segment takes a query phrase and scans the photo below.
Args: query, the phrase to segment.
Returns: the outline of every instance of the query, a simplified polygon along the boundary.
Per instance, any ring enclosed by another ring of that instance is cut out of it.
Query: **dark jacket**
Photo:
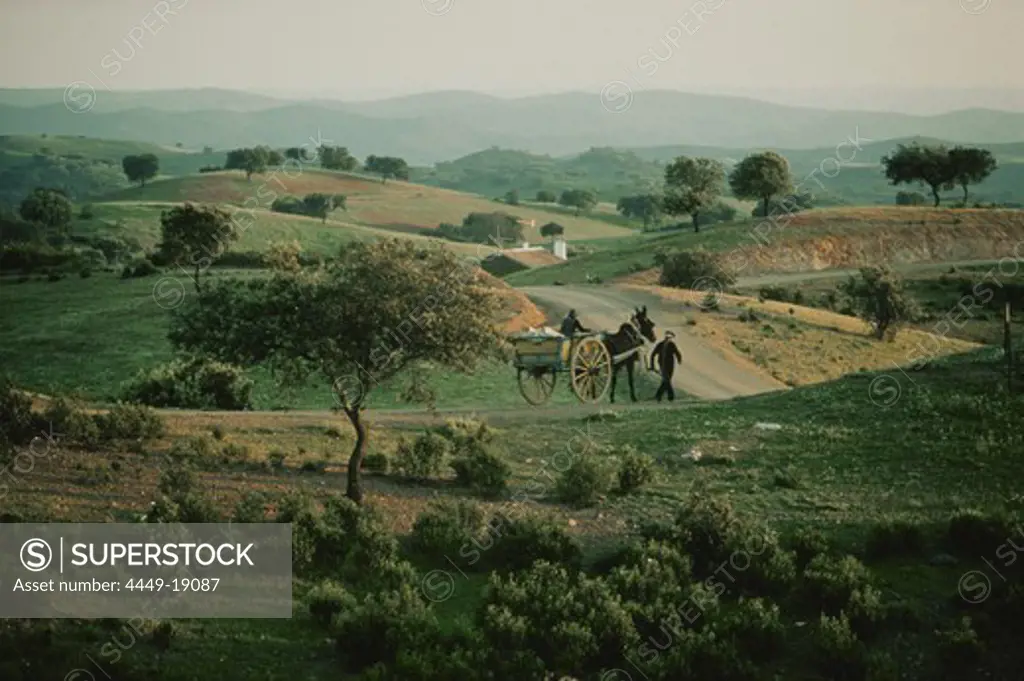
[[[662,374],[671,374],[674,370],[676,361],[681,363],[682,359],[680,352],[674,342],[670,339],[664,339],[656,344],[651,354],[650,367],[653,371],[656,359]]]
[[[586,333],[588,330],[581,325],[578,318],[567,316],[563,319],[560,330],[563,336],[571,336],[578,332]]]

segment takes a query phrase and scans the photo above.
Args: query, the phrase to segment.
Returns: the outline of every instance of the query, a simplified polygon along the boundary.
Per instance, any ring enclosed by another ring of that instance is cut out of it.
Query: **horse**
[[[620,367],[626,366],[631,401],[638,402],[634,388],[634,367],[640,356],[639,350],[648,340],[652,343],[656,342],[655,325],[647,315],[647,309],[645,305],[641,308],[635,308],[628,322],[622,324],[617,332],[605,336],[604,344],[612,358],[634,350],[628,357],[624,358],[617,363],[613,362],[610,389],[610,402],[614,404],[617,378]]]

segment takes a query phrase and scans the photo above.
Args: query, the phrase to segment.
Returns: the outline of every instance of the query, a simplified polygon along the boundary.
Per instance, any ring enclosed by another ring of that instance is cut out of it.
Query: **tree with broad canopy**
[[[276,273],[268,278],[220,281],[174,312],[169,338],[175,347],[244,366],[265,365],[282,383],[302,382],[315,375],[332,388],[336,401],[353,428],[356,440],[348,464],[347,496],[359,504],[364,499],[359,472],[367,450],[369,432],[363,416],[371,390],[395,376],[428,362],[461,371],[470,372],[481,358],[501,356],[501,337],[494,325],[500,308],[495,291],[479,281],[480,269],[439,247],[424,248],[406,240],[389,239],[371,243],[353,243],[343,247],[337,260],[318,269]]]

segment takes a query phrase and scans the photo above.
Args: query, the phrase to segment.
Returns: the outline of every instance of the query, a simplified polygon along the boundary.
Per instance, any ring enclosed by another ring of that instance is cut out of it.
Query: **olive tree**
[[[840,287],[841,292],[847,297],[858,316],[872,326],[876,338],[880,340],[886,338],[893,339],[900,325],[914,320],[918,313],[918,307],[915,300],[904,290],[901,279],[887,266],[862,268],[859,278],[852,277]]]
[[[211,265],[213,261],[227,246],[231,241],[237,240],[239,235],[231,216],[225,211],[215,206],[197,206],[190,203],[163,212],[161,216],[161,242],[157,248],[171,262],[180,266],[187,261],[195,270],[194,282],[196,290],[200,290],[199,276],[202,270]]]
[[[500,337],[493,324],[498,314],[498,299],[493,289],[480,283],[479,268],[438,247],[424,248],[406,240],[390,239],[372,243],[355,243],[344,246],[336,260],[320,269],[275,273],[268,278],[220,281],[174,312],[170,340],[176,347],[244,366],[264,365],[283,383],[302,382],[315,376],[332,388],[336,402],[349,421],[356,437],[348,465],[347,496],[359,504],[363,498],[359,472],[367,450],[369,433],[363,414],[373,390],[383,383],[426,362],[460,371],[471,371],[481,358],[497,355],[501,349]]]
[[[792,190],[792,180],[788,161],[776,152],[766,151],[748,156],[739,162],[733,169],[728,178],[734,196],[741,199],[759,200],[763,202],[765,216],[770,215],[771,201],[773,197],[783,195]]]

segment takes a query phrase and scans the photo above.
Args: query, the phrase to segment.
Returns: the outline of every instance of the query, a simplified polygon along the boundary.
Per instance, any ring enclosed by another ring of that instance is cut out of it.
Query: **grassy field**
[[[295,177],[289,177],[281,170],[247,180],[241,172],[222,172],[175,178],[117,192],[105,198],[115,201],[151,202],[178,202],[187,201],[224,203],[269,209],[275,197],[288,194],[300,196],[314,192],[344,194],[347,198],[347,210],[343,219],[365,226],[403,232],[428,233],[443,222],[459,224],[469,212],[506,211],[536,224],[524,230],[529,241],[540,241],[539,228],[548,222],[557,221],[565,227],[567,238],[610,238],[632,234],[632,230],[597,219],[560,214],[535,207],[509,206],[480,197],[443,189],[394,181],[385,183],[361,175],[304,168],[288,170]]]
[[[168,291],[190,297],[195,289],[189,275],[169,270],[164,274],[138,279],[121,279],[118,273],[97,272],[87,280],[73,275],[53,283],[40,276],[19,284],[14,276],[0,279],[0,298],[7,318],[13,321],[0,329],[0,365],[14,379],[32,391],[47,394],[76,394],[88,400],[111,402],[119,398],[121,385],[141,371],[172,359],[173,350],[166,338],[170,312],[161,306]],[[441,408],[497,408],[526,406],[517,388],[515,373],[508,365],[493,363],[484,365],[472,376],[428,370],[431,384],[436,391],[435,403]],[[335,405],[328,385],[314,383],[302,388],[282,391],[268,375],[253,371],[255,409],[328,409]],[[375,408],[417,408],[402,399],[405,380],[374,387],[369,404]],[[205,277],[259,276],[258,271],[212,270]],[[553,397],[553,404],[571,404],[576,402],[563,382]],[[642,396],[651,397],[656,386],[652,379],[642,375],[639,384]],[[507,309],[521,304],[517,301],[506,301]],[[526,324],[538,323],[532,316]]]
[[[297,240],[305,252],[323,255],[334,255],[342,244],[354,241],[369,241],[384,238],[406,238],[443,246],[468,257],[487,253],[494,249],[488,247],[457,243],[420,234],[402,234],[341,221],[346,215],[340,212],[334,214],[325,222],[314,218],[272,212],[268,210],[237,213],[240,239],[232,244],[231,250],[265,252],[272,242]],[[93,204],[94,217],[89,220],[77,219],[73,227],[74,233],[87,236],[129,237],[138,240],[145,249],[152,250],[160,240],[160,215],[177,204],[166,202],[139,203],[133,202],[105,202]]]
[[[559,281],[566,283],[585,283],[590,276],[607,280],[652,268],[655,250],[687,250],[700,249],[727,254],[727,266],[741,276],[852,267],[884,261],[894,264],[996,258],[1011,254],[1015,246],[1024,240],[1024,210],[942,210],[911,208],[833,208],[811,210],[777,222],[774,226],[759,220],[716,225],[697,233],[687,230],[647,234],[601,243],[589,242],[583,245],[593,252],[571,259],[565,264],[512,274],[506,279],[513,285],[549,285]]]
[[[1024,286],[1024,267],[1011,260],[1006,262],[980,266],[948,267],[917,270],[909,269],[902,273],[905,289],[921,306],[922,318],[914,326],[920,330],[939,333],[950,339],[994,345],[1003,345],[1004,329],[1002,306],[995,302],[994,294],[1001,288],[1011,286]],[[776,287],[776,293],[791,301],[797,295],[801,304],[817,307],[825,307],[828,296],[846,277],[817,279]],[[1011,310],[1011,333],[1016,338],[1024,337],[1024,310],[1018,305]],[[760,287],[741,288],[740,292],[757,296]],[[779,307],[785,303],[768,303]]]
[[[1020,512],[1024,506],[1018,488],[1021,432],[1012,426],[1024,403],[1004,393],[995,353],[985,352],[945,360],[915,374],[914,381],[888,376],[900,389],[881,400],[874,387],[881,375],[864,374],[784,393],[670,410],[624,411],[588,425],[581,419],[539,412],[534,420],[497,433],[504,458],[514,467],[510,492],[535,487],[539,469],[565,448],[568,436],[582,428],[600,445],[632,444],[657,459],[658,481],[632,496],[610,495],[594,508],[573,510],[547,495],[529,509],[553,519],[581,542],[591,562],[635,535],[641,522],[668,519],[691,493],[728,502],[745,518],[756,518],[786,538],[798,530],[817,530],[836,549],[858,555],[871,570],[884,599],[902,612],[897,635],[882,637],[872,648],[891,656],[907,679],[928,679],[940,661],[933,632],[969,615],[984,620],[986,610],[957,596],[965,571],[987,570],[982,560],[998,547],[980,547],[981,557],[960,551],[945,534],[952,510],[967,507],[987,512]],[[8,507],[24,517],[44,517],[52,521],[125,520],[145,510],[156,494],[161,452],[182,436],[206,438],[214,452],[231,443],[242,453],[230,466],[219,462],[219,453],[200,463],[202,487],[225,513],[246,491],[259,490],[272,495],[301,488],[319,499],[343,489],[343,461],[352,439],[347,431],[328,432],[322,419],[285,416],[210,413],[199,417],[167,415],[169,433],[143,453],[67,450],[43,459],[14,486]],[[288,669],[314,681],[349,677],[340,672],[331,641],[316,629],[300,603],[308,584],[298,581],[295,618],[285,621],[176,621],[172,647],[159,655],[148,639],[122,656],[117,672],[147,672],[149,678],[186,681],[196,674],[227,679],[278,678]],[[416,484],[391,475],[369,475],[369,505],[381,512],[391,530],[403,535],[436,495],[460,497],[450,478]],[[443,619],[473,616],[486,584],[480,576],[456,580],[455,596],[431,608]],[[913,525],[918,538],[878,557],[865,548],[881,522]],[[798,596],[781,600],[786,640],[801,643],[808,616]],[[801,645],[787,646],[776,669],[787,678],[836,678],[811,673]],[[375,424],[373,450],[392,454],[400,438],[415,434],[423,426]],[[97,648],[102,635],[85,640],[76,632],[58,638],[56,651]],[[270,470],[263,462],[274,449],[287,454],[284,469]],[[436,568],[437,564],[418,562],[421,572]],[[479,502],[492,511],[505,502]],[[209,435],[216,425],[221,433],[219,442]],[[769,421],[777,430],[759,427]]]

